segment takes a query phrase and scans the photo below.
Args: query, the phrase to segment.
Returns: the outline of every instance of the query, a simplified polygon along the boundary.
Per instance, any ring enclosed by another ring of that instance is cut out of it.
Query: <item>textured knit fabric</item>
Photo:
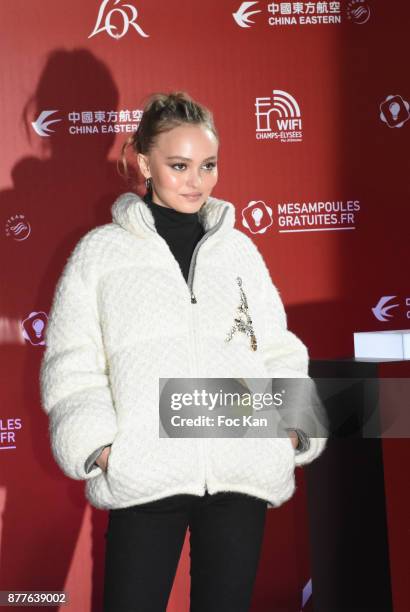
[[[150,208],[154,218],[155,228],[158,233],[167,243],[171,251],[181,268],[181,271],[186,281],[188,280],[188,275],[192,254],[195,246],[205,233],[197,212],[193,213],[189,213],[178,211],[174,209],[160,205],[153,201],[151,193],[147,192],[143,199]],[[96,460],[100,455],[105,446],[102,446],[95,450],[88,458],[85,463],[85,470],[87,473],[93,469]]]
[[[308,377],[308,353],[304,344],[288,329],[284,307],[261,254],[251,239],[235,227],[235,206],[227,202],[210,196],[198,212],[205,233],[191,268],[191,286],[187,284],[180,267],[165,241],[156,231],[153,215],[146,203],[132,192],[120,196],[112,206],[113,222],[95,228],[80,239],[67,261],[56,288],[45,333],[46,347],[40,371],[40,386],[43,408],[49,416],[51,446],[55,459],[67,477],[86,480],[86,496],[92,505],[102,509],[121,508],[183,493],[197,495],[222,491],[236,491],[265,499],[270,507],[278,506],[291,497],[295,489],[294,468],[314,460],[324,450],[326,438],[312,437],[308,451],[296,454],[289,437],[262,438],[159,438],[159,378],[243,378]],[[237,314],[239,295],[237,277],[241,277],[257,342],[257,350],[252,350],[249,335],[236,332],[230,342],[224,342]],[[85,470],[85,461],[96,448],[112,443],[107,472],[95,466],[88,474]]]
[[[181,272],[187,282],[191,259],[195,246],[205,233],[199,217],[198,212],[190,213],[182,212],[159,204],[153,201],[152,194],[147,192],[143,199],[149,207],[153,215],[155,228],[158,233],[167,243],[171,251],[181,268]],[[85,463],[85,471],[88,473],[97,465],[96,460],[100,455],[104,448],[112,445],[108,445],[97,448],[88,458]],[[308,449],[310,445],[309,439],[303,431],[297,428],[298,444],[296,448],[296,453],[304,451]]]
[[[181,271],[186,281],[188,280],[189,267],[195,246],[205,233],[199,217],[198,212],[190,213],[182,212],[159,204],[154,202],[151,193],[147,192],[143,199],[149,207],[153,215],[155,228],[158,233],[167,243],[171,251],[181,268]],[[309,439],[303,431],[297,428],[296,432],[298,436],[298,444],[296,448],[296,453],[304,451],[308,449],[310,445]],[[87,459],[85,463],[85,470],[88,474],[97,464],[95,462],[100,455],[105,446],[102,446],[95,450]]]

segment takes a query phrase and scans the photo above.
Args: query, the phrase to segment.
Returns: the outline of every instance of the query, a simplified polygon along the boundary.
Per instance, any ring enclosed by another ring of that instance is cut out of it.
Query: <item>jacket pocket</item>
[[[294,478],[295,464],[295,454],[291,440],[288,436],[281,436],[276,438],[271,439],[272,445],[272,454],[275,458],[275,462],[277,462],[277,472],[272,480],[281,489],[286,488],[289,481]]]
[[[209,470],[216,481],[225,485],[250,485],[262,493],[270,492],[273,497],[288,489],[294,475],[294,454],[290,442],[280,436],[270,438],[256,438],[208,439],[208,454]]]
[[[291,439],[290,438],[286,433],[282,433],[284,434],[273,439],[283,446],[285,450],[289,455],[292,460],[294,456],[294,450]]]
[[[107,460],[107,464],[106,469],[104,473],[107,483],[111,493],[114,493],[113,486],[115,479],[116,470],[115,465],[116,460],[117,456],[117,451],[118,441],[121,434],[117,434],[117,435],[113,442],[112,441],[110,452]]]
[[[292,441],[289,435],[284,434],[283,437],[280,437],[279,440],[283,441],[289,452],[290,450],[291,457],[291,461],[293,465],[294,468],[295,464],[295,460],[294,462],[295,456],[295,450],[293,446]]]

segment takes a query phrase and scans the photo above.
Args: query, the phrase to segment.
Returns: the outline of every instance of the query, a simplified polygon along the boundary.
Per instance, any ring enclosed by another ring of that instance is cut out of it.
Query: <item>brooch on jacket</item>
[[[237,309],[239,315],[233,319],[235,322],[227,336],[225,342],[230,341],[235,333],[238,331],[250,336],[251,348],[253,351],[257,351],[257,341],[252,324],[252,320],[248,311],[248,304],[246,296],[242,286],[242,279],[238,276],[236,280],[239,286],[240,294],[240,304]]]

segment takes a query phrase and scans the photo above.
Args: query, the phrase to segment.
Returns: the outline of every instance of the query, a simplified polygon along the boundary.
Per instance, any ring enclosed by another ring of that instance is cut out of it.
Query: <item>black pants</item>
[[[184,494],[165,498],[157,501],[109,511],[109,520],[106,535],[106,548],[104,594],[104,612],[165,612],[185,537],[187,526],[190,530],[191,588],[191,612],[248,612],[260,554],[267,508],[266,501],[238,493],[226,492],[202,497]]]

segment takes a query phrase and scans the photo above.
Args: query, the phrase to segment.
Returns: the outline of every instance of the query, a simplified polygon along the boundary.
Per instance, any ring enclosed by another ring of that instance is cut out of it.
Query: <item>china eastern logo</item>
[[[302,124],[301,111],[297,100],[288,92],[281,90],[273,90],[271,97],[264,97],[256,98],[255,106],[256,108],[256,138],[259,140],[278,140],[283,143],[296,142],[302,142]]]
[[[61,121],[61,118],[47,119],[59,111],[57,110],[43,110],[40,114],[35,121],[31,122],[32,127],[37,134],[42,137],[48,137],[56,130],[51,129],[50,125]]]
[[[131,4],[122,3],[117,7],[121,0],[115,0],[111,3],[112,8],[109,8],[110,0],[103,0],[100,6],[95,26],[93,32],[87,37],[90,38],[102,32],[106,32],[110,36],[118,40],[126,35],[131,25],[141,37],[150,37],[144,32],[141,27],[136,21],[138,14],[137,8]],[[113,23],[114,19],[116,23],[122,22],[122,29],[120,32],[117,24]]]
[[[389,304],[392,300],[396,298],[396,296],[382,296],[379,300],[375,307],[371,309],[375,317],[380,321],[387,321],[394,316],[389,312],[392,308],[396,308],[400,305],[397,303]]]
[[[42,111],[35,121],[31,123],[34,131],[41,137],[50,137],[56,131],[50,127],[53,123],[63,122],[62,124],[65,130],[67,123],[69,135],[80,135],[135,132],[142,117],[143,110],[139,109],[100,110],[74,110],[67,113],[63,118],[48,119],[60,111],[56,110],[46,110]]]
[[[376,319],[382,322],[386,322],[397,316],[401,317],[403,313],[406,319],[410,320],[410,297],[407,296],[401,300],[397,301],[397,296],[394,295],[382,296],[377,303],[371,310]],[[400,308],[399,312],[395,311],[393,313],[388,311],[396,308]]]
[[[248,28],[255,23],[251,18],[254,15],[261,12],[261,10],[249,10],[255,5],[259,3],[256,1],[247,1],[242,3],[237,11],[232,14],[236,23],[243,28]]]

